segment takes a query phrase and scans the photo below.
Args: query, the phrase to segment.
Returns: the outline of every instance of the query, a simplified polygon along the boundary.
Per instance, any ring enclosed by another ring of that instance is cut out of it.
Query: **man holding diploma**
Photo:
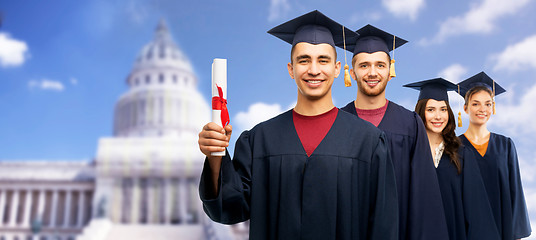
[[[199,189],[205,212],[212,220],[226,224],[233,224],[250,219],[250,239],[375,239],[390,240],[398,239],[398,210],[394,170],[383,133],[371,124],[333,106],[331,87],[341,68],[341,63],[337,61],[335,46],[343,44],[343,36],[358,36],[316,10],[275,27],[269,33],[291,44],[291,62],[287,64],[290,77],[295,80],[297,87],[297,104],[293,109],[260,124],[248,131],[244,131],[237,141],[233,161],[227,152],[224,156],[212,156],[212,152],[226,151],[232,130],[230,125],[223,128],[214,123],[208,123],[199,134],[199,149],[207,156],[202,175]]]

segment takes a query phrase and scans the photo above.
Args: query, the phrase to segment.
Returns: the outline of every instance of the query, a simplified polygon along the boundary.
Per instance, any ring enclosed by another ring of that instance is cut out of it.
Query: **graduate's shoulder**
[[[286,111],[276,116],[264,121],[259,123],[253,127],[253,128],[249,131],[253,133],[259,131],[270,131],[276,129],[280,129],[283,123],[284,124],[288,124],[288,120],[292,120],[292,109],[287,111]]]
[[[361,135],[366,134],[378,135],[382,134],[383,131],[382,131],[376,127],[371,123],[360,118],[348,112],[341,109],[339,109],[338,117],[339,119],[339,123],[342,124],[346,125],[346,129],[352,133],[361,134]]]
[[[401,121],[414,121],[415,117],[417,117],[417,114],[413,111],[409,110],[406,108],[392,101],[389,101],[388,109],[387,110],[399,117]]]
[[[513,140],[509,137],[498,133],[492,132],[490,132],[490,139],[493,139],[495,141],[508,142]]]
[[[491,132],[490,135],[490,139],[488,144],[493,144],[499,147],[500,148],[504,147],[505,148],[515,147],[514,142],[510,137],[497,133]]]
[[[338,140],[334,149],[337,149],[336,153],[342,156],[352,157],[370,163],[372,155],[377,151],[387,150],[385,133],[369,122],[357,117],[357,116],[339,109],[338,116],[331,129],[332,134],[336,135]]]
[[[342,110],[352,114],[357,115],[355,107],[354,101],[352,101],[350,102],[343,107],[340,108],[340,110]]]
[[[380,128],[387,133],[391,133],[411,136],[415,135],[416,129],[419,127],[417,122],[421,121],[419,116],[413,111],[411,111],[391,101],[389,101],[388,107],[384,116],[384,118],[380,124]]]

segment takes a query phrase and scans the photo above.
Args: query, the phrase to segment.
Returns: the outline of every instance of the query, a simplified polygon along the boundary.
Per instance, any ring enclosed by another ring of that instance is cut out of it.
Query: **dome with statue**
[[[183,134],[197,134],[201,126],[208,121],[210,110],[208,105],[196,88],[198,80],[193,71],[191,63],[174,42],[163,19],[157,26],[153,40],[142,48],[126,81],[130,89],[120,97],[115,109],[114,130],[114,135],[118,137],[177,136]]]

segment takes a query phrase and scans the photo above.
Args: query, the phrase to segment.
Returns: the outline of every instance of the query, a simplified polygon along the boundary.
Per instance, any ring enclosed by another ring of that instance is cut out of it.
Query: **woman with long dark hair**
[[[507,240],[524,238],[530,235],[531,229],[523,192],[516,149],[512,140],[508,137],[495,133],[490,132],[487,128],[487,122],[490,118],[495,106],[494,97],[506,91],[485,73],[481,72],[460,83],[460,95],[465,98],[464,110],[469,116],[470,123],[466,132],[460,136],[463,144],[474,153],[478,165],[487,191],[488,201],[493,211],[494,220],[502,239]]]
[[[442,78],[427,80],[409,84],[403,86],[420,90],[420,94],[414,111],[420,116],[425,125],[433,160],[435,166],[442,197],[442,201],[447,223],[449,239],[464,240],[480,239],[478,240],[499,239],[499,235],[494,225],[490,206],[487,202],[486,192],[474,157],[471,151],[462,146],[460,140],[455,133],[456,128],[454,115],[449,105],[447,91],[457,89],[456,85]]]

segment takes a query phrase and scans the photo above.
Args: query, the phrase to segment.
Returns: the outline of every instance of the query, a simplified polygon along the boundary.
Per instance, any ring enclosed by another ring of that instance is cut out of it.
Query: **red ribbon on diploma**
[[[218,92],[219,96],[214,96],[212,99],[212,109],[215,110],[221,110],[221,118],[222,126],[224,127],[229,124],[230,118],[229,120],[229,115],[227,107],[227,100],[223,98],[223,93],[222,88],[216,85]]]

